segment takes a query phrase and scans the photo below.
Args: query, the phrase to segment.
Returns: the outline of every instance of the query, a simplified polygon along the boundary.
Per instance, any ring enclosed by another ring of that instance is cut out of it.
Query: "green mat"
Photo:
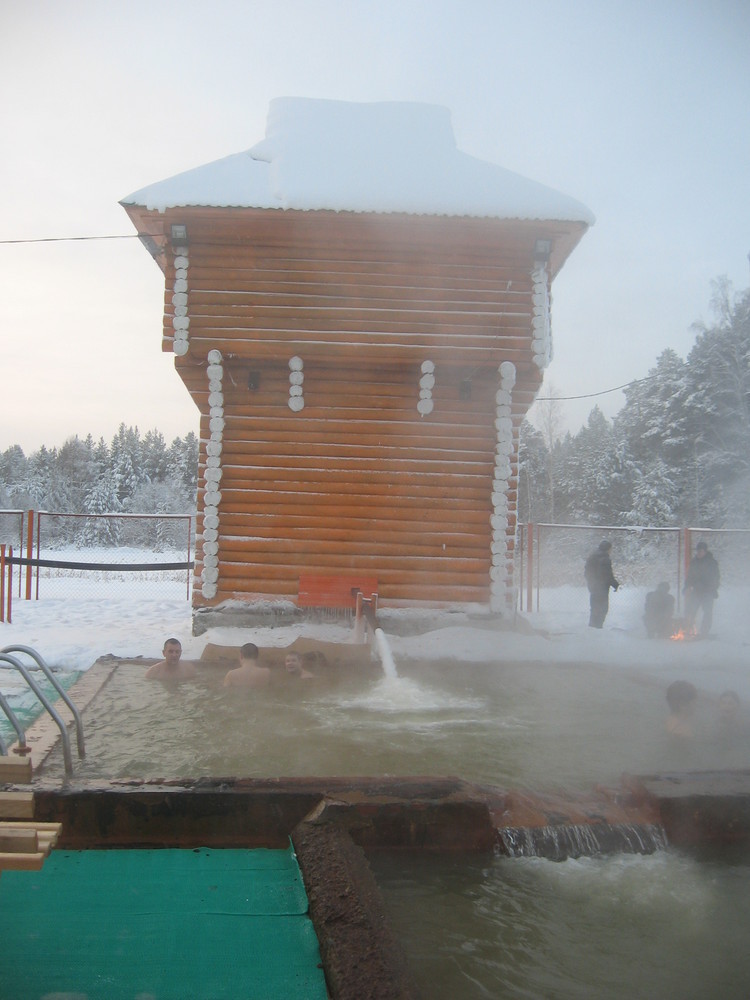
[[[200,850],[163,850],[53,851],[39,872],[4,872],[0,878],[0,920],[2,928],[2,960],[0,964],[0,999],[7,1000],[215,1000],[325,1000],[327,994],[317,941],[307,910],[307,898],[293,851],[253,850]]]

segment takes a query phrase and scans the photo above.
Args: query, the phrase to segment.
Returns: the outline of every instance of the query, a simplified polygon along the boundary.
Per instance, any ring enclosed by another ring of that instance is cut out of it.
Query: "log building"
[[[540,386],[550,355],[550,283],[594,218],[580,202],[457,150],[446,109],[412,104],[362,104],[282,98],[271,104],[266,138],[251,149],[140,190],[121,202],[166,277],[162,349],[174,353],[176,368],[200,410],[200,469],[194,610],[234,602],[297,601],[302,577],[352,577],[377,590],[381,607],[480,605],[499,612],[512,603],[516,522],[518,429]]]

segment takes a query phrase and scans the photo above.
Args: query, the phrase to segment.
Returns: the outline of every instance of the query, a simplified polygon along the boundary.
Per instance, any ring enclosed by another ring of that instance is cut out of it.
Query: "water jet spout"
[[[375,645],[378,652],[385,677],[391,679],[398,679],[398,674],[395,662],[387,639],[382,629],[378,627],[374,632]]]

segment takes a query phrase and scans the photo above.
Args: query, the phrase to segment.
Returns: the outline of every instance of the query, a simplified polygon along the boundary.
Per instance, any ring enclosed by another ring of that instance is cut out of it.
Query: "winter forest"
[[[191,432],[167,445],[160,431],[152,430],[141,437],[138,428],[126,428],[122,423],[110,444],[103,439],[71,437],[59,448],[41,448],[29,457],[15,444],[0,455],[0,509],[33,509],[59,513],[92,514],[113,513],[144,514],[189,514],[195,512],[198,468],[198,438]],[[124,524],[85,519],[57,525],[57,542],[83,546],[102,544],[144,544],[158,549],[173,542],[172,532],[158,523],[150,524],[138,523],[139,539],[130,538]],[[153,537],[143,537],[143,531],[152,533]]]
[[[736,295],[727,280],[715,282],[712,325],[696,325],[696,340],[685,361],[672,350],[662,351],[652,371],[625,389],[626,404],[610,422],[595,405],[585,426],[574,435],[560,433],[560,402],[537,402],[535,424],[523,421],[519,454],[519,518],[521,522],[629,526],[747,527],[750,523],[750,289]],[[167,445],[160,431],[151,430],[142,437],[137,429],[121,426],[111,442],[71,436],[60,448],[42,448],[28,457],[17,444],[0,453],[0,509],[34,509],[73,513],[194,513],[198,472],[198,438],[191,432]]]
[[[664,350],[647,376],[628,385],[625,405],[610,422],[595,405],[585,426],[575,435],[559,433],[559,403],[538,401],[535,427],[524,421],[520,446],[519,518],[522,522],[624,526],[732,528],[750,526],[750,289],[735,294],[730,283],[722,278],[714,283],[712,325],[695,325],[696,340],[685,361],[670,349]]]

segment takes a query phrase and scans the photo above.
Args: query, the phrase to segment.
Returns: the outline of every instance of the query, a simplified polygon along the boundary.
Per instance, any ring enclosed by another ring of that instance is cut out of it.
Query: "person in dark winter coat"
[[[712,624],[713,604],[718,595],[720,580],[719,566],[715,558],[709,551],[706,543],[702,540],[696,547],[695,554],[690,563],[683,591],[685,595],[685,609],[686,621],[689,627],[694,627],[698,611],[702,611],[699,634],[704,637],[708,635]]]
[[[645,601],[644,616],[644,623],[649,638],[668,638],[673,634],[675,625],[674,620],[675,598],[670,592],[669,582],[661,582],[654,591],[647,593]]]
[[[603,540],[595,551],[586,559],[584,574],[590,597],[590,610],[589,627],[602,628],[609,606],[609,592],[610,588],[617,590],[620,584],[614,577],[610,558],[611,542]]]

